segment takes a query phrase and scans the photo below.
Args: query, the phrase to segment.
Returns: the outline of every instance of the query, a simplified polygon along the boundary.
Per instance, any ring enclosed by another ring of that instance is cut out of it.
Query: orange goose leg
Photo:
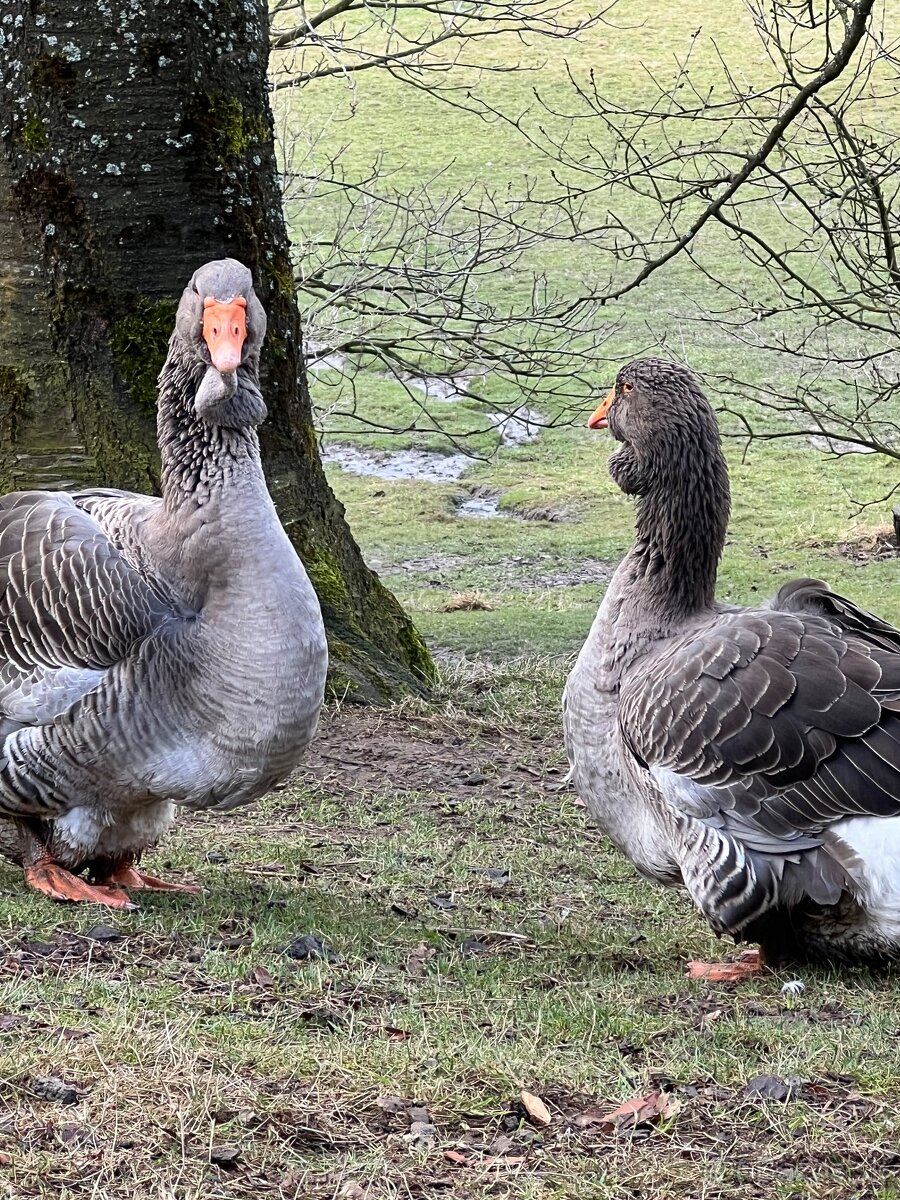
[[[741,980],[758,973],[764,969],[763,953],[761,949],[745,951],[736,962],[709,963],[693,960],[687,963],[685,973],[688,978],[703,979],[713,983]]]
[[[54,900],[81,903],[93,903],[119,909],[132,909],[136,907],[123,890],[113,886],[95,886],[88,883],[57,863],[48,848],[42,835],[37,832],[31,822],[18,822],[25,882],[28,887]]]
[[[197,885],[169,882],[143,872],[137,869],[134,856],[127,856],[111,864],[98,880],[99,885],[139,890],[148,890],[178,892],[193,895],[202,894],[202,888]]]

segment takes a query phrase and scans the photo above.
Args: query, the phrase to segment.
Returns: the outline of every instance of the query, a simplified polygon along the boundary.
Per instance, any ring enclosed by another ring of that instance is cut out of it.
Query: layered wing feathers
[[[0,714],[41,724],[66,708],[95,685],[105,671],[126,656],[130,648],[178,612],[177,605],[165,597],[125,558],[98,521],[77,505],[76,498],[62,493],[22,492],[0,498],[0,654]]]
[[[836,821],[859,815],[900,815],[900,631],[836,595],[819,581],[803,580],[786,586],[768,609],[722,613],[712,624],[670,641],[638,664],[624,683],[620,698],[620,727],[626,744],[641,764],[693,781],[702,788],[710,818],[718,807],[734,835],[771,852],[797,842],[798,834],[815,835]]]

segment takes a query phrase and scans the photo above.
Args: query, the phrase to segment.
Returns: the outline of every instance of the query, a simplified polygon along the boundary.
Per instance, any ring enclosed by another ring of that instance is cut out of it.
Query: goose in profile
[[[615,573],[564,691],[565,740],[576,787],[600,827],[643,875],[662,884],[683,886],[714,931],[761,946],[733,964],[691,963],[689,974],[714,979],[739,978],[766,962],[886,962],[900,955],[900,631],[813,579],[791,581],[761,607],[742,608],[715,601],[716,576],[729,518],[729,480],[714,412],[692,373],[683,366],[648,358],[625,367],[588,425],[608,429],[620,446],[609,459],[610,477],[637,502],[634,543]]]
[[[30,491],[0,497],[0,733],[4,737],[0,760],[0,849],[23,867],[27,885],[54,899],[133,907],[125,889],[199,890],[188,885],[164,882],[139,870],[140,857],[170,826],[176,804],[195,810],[223,810],[254,801],[291,772],[314,734],[323,697],[328,652],[319,604],[306,573],[279,520],[264,480],[256,428],[267,415],[257,375],[266,319],[246,267],[226,258],[201,266],[183,292],[159,385],[158,434],[162,465],[160,498],[99,489],[70,494]]]

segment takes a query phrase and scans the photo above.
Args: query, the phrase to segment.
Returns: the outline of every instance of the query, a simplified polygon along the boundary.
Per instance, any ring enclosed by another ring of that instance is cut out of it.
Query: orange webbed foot
[[[192,895],[198,895],[202,893],[202,888],[197,885],[182,883],[169,882],[143,872],[129,864],[122,864],[109,873],[101,882],[105,885],[113,885],[119,887],[137,890],[148,890],[176,892]]]
[[[762,971],[764,967],[762,952],[758,950],[750,950],[743,953],[736,962],[710,963],[694,960],[687,963],[685,973],[688,978],[703,979],[713,983],[735,981],[745,979]]]
[[[116,887],[92,885],[76,876],[58,864],[48,860],[42,860],[25,868],[24,876],[27,885],[41,894],[58,901],[101,904],[112,908],[132,910],[137,907],[122,890]]]

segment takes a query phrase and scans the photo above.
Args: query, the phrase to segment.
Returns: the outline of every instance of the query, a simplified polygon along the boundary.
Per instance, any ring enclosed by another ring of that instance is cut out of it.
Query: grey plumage
[[[688,370],[646,359],[623,369],[602,413],[622,447],[610,459],[611,474],[638,498],[635,543],[616,573],[567,686],[564,704],[567,745],[577,785],[594,816],[641,871],[665,883],[683,883],[716,932],[761,941],[771,958],[877,959],[895,956],[900,946],[900,631],[814,580],[792,581],[762,609],[739,609],[715,603],[714,585],[729,512],[728,479],[711,408]]]
[[[23,491],[0,499],[0,714],[5,741],[0,769],[0,814],[19,823],[4,830],[0,845],[10,856],[27,862],[27,831],[36,834],[57,862],[76,870],[133,858],[155,841],[171,820],[173,802],[195,809],[228,808],[257,799],[291,771],[314,733],[323,694],[327,655],[320,608],[306,573],[283,530],[265,485],[255,427],[266,415],[258,384],[258,360],[266,322],[246,267],[224,259],[198,270],[182,296],[166,362],[160,375],[158,429],[162,463],[161,499],[102,489],[66,494]],[[216,369],[201,328],[206,307],[236,302],[247,332],[238,369]]]

